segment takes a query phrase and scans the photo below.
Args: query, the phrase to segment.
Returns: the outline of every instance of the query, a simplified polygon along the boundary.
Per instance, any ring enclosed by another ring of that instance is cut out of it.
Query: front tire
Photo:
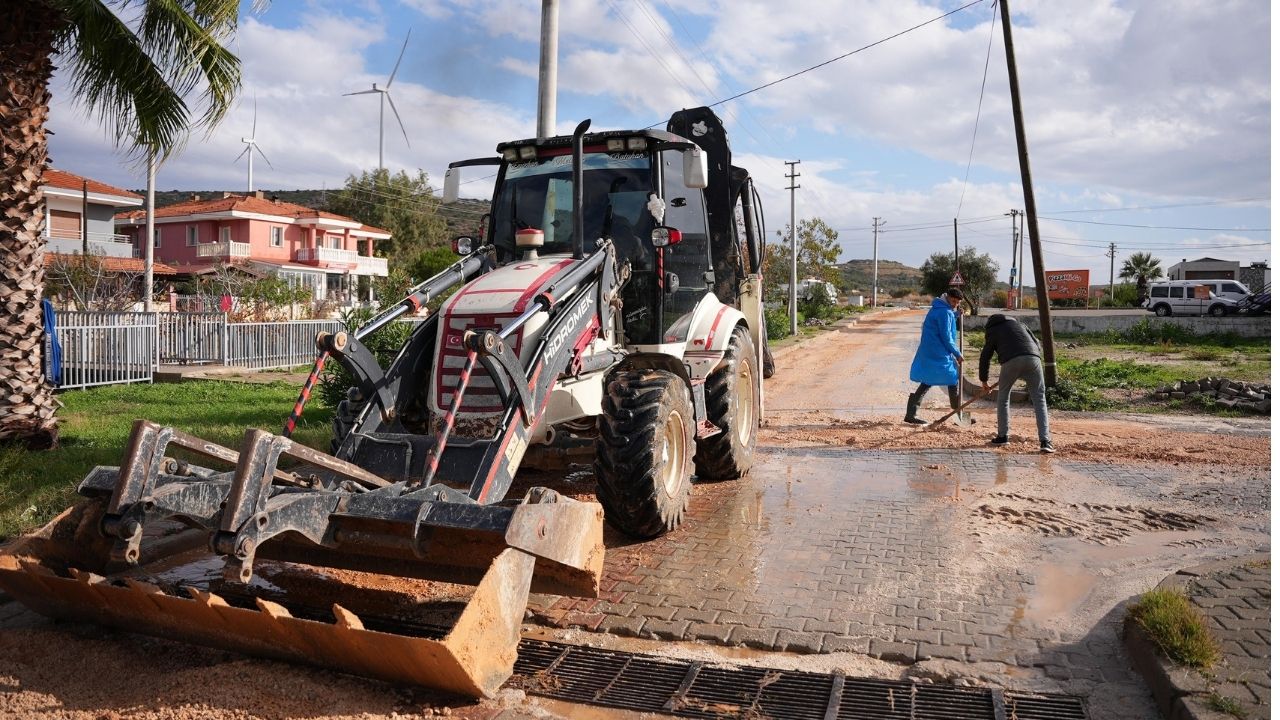
[[[595,470],[598,499],[610,524],[623,533],[642,539],[652,538],[675,529],[682,522],[692,490],[695,418],[689,388],[679,376],[663,370],[641,369],[619,372],[608,382],[603,410],[598,420]]]
[[[1166,317],[1171,316],[1172,312],[1171,307],[1166,304],[1161,304],[1156,306],[1155,310],[1155,314],[1160,317]]]
[[[717,435],[697,440],[697,450],[694,458],[697,476],[701,479],[718,480],[736,479],[746,474],[752,466],[758,423],[758,373],[755,347],[746,328],[738,327],[733,332],[722,364],[708,376],[705,386],[707,420],[722,430]]]
[[[1222,305],[1214,305],[1209,308],[1209,315],[1216,317],[1223,317],[1226,313],[1226,308]]]

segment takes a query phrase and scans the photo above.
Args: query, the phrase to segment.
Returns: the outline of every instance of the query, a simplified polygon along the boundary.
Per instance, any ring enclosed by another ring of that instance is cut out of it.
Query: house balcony
[[[89,253],[106,257],[136,257],[137,253],[130,236],[90,231],[88,237]],[[74,254],[84,252],[84,243],[81,238],[81,232],[75,231],[59,230],[44,234],[47,252],[63,254]]]
[[[358,253],[353,250],[349,250],[319,247],[321,248],[301,248],[294,251],[294,261],[299,263],[317,266],[322,268],[351,269],[356,268],[359,258]]]
[[[242,258],[247,260],[250,256],[250,244],[236,241],[219,241],[211,243],[202,243],[197,246],[197,258],[220,258],[235,259]]]
[[[386,258],[380,257],[357,256],[357,265],[352,274],[361,275],[384,277],[388,276],[388,263]]]

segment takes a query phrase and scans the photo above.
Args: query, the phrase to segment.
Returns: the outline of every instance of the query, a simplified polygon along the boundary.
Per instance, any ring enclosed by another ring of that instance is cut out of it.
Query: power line
[[[1105,226],[1124,227],[1146,229],[1224,232],[1269,232],[1271,228],[1226,228],[1204,227],[1172,226],[1147,225],[1137,224],[1111,223],[1098,221],[1078,220],[1059,218],[1055,218],[1044,216],[1046,219],[1058,222],[1075,223]]]
[[[710,107],[734,100],[794,78],[851,56],[928,25],[980,3],[985,0],[973,0],[973,1],[944,14],[844,54],[792,74],[711,104]]]
[[[1041,214],[1042,217],[1061,214],[1099,212],[1112,212],[1142,210],[1167,209],[1224,205],[1269,200],[1269,197],[1254,197],[1229,200],[1208,201],[1193,203],[1182,203],[1146,206],[1134,206],[1110,208],[1082,209],[1051,211]]]
[[[956,214],[958,218],[962,208],[972,163],[985,91],[985,85],[988,73],[991,50],[994,34],[994,25],[996,17],[996,6],[993,2],[988,46],[984,67],[973,131],[969,156]]]

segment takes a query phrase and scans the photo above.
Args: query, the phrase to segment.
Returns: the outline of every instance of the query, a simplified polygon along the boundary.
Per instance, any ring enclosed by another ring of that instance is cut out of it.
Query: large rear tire
[[[695,459],[696,473],[699,479],[720,480],[736,479],[746,474],[752,466],[758,426],[758,373],[756,352],[748,331],[739,325],[733,332],[722,364],[708,376],[705,386],[707,419],[722,431],[715,436],[697,440]]]
[[[603,507],[606,519],[621,532],[639,538],[651,538],[673,530],[682,522],[692,489],[695,419],[688,387],[678,375],[662,370],[643,369],[619,372],[608,382],[602,415],[598,418],[595,471],[597,482],[597,497]]]

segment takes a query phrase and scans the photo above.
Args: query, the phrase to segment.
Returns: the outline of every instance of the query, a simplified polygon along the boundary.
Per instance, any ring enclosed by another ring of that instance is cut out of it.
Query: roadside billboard
[[[1049,299],[1087,299],[1089,287],[1089,270],[1050,270],[1045,272],[1047,295]]]

